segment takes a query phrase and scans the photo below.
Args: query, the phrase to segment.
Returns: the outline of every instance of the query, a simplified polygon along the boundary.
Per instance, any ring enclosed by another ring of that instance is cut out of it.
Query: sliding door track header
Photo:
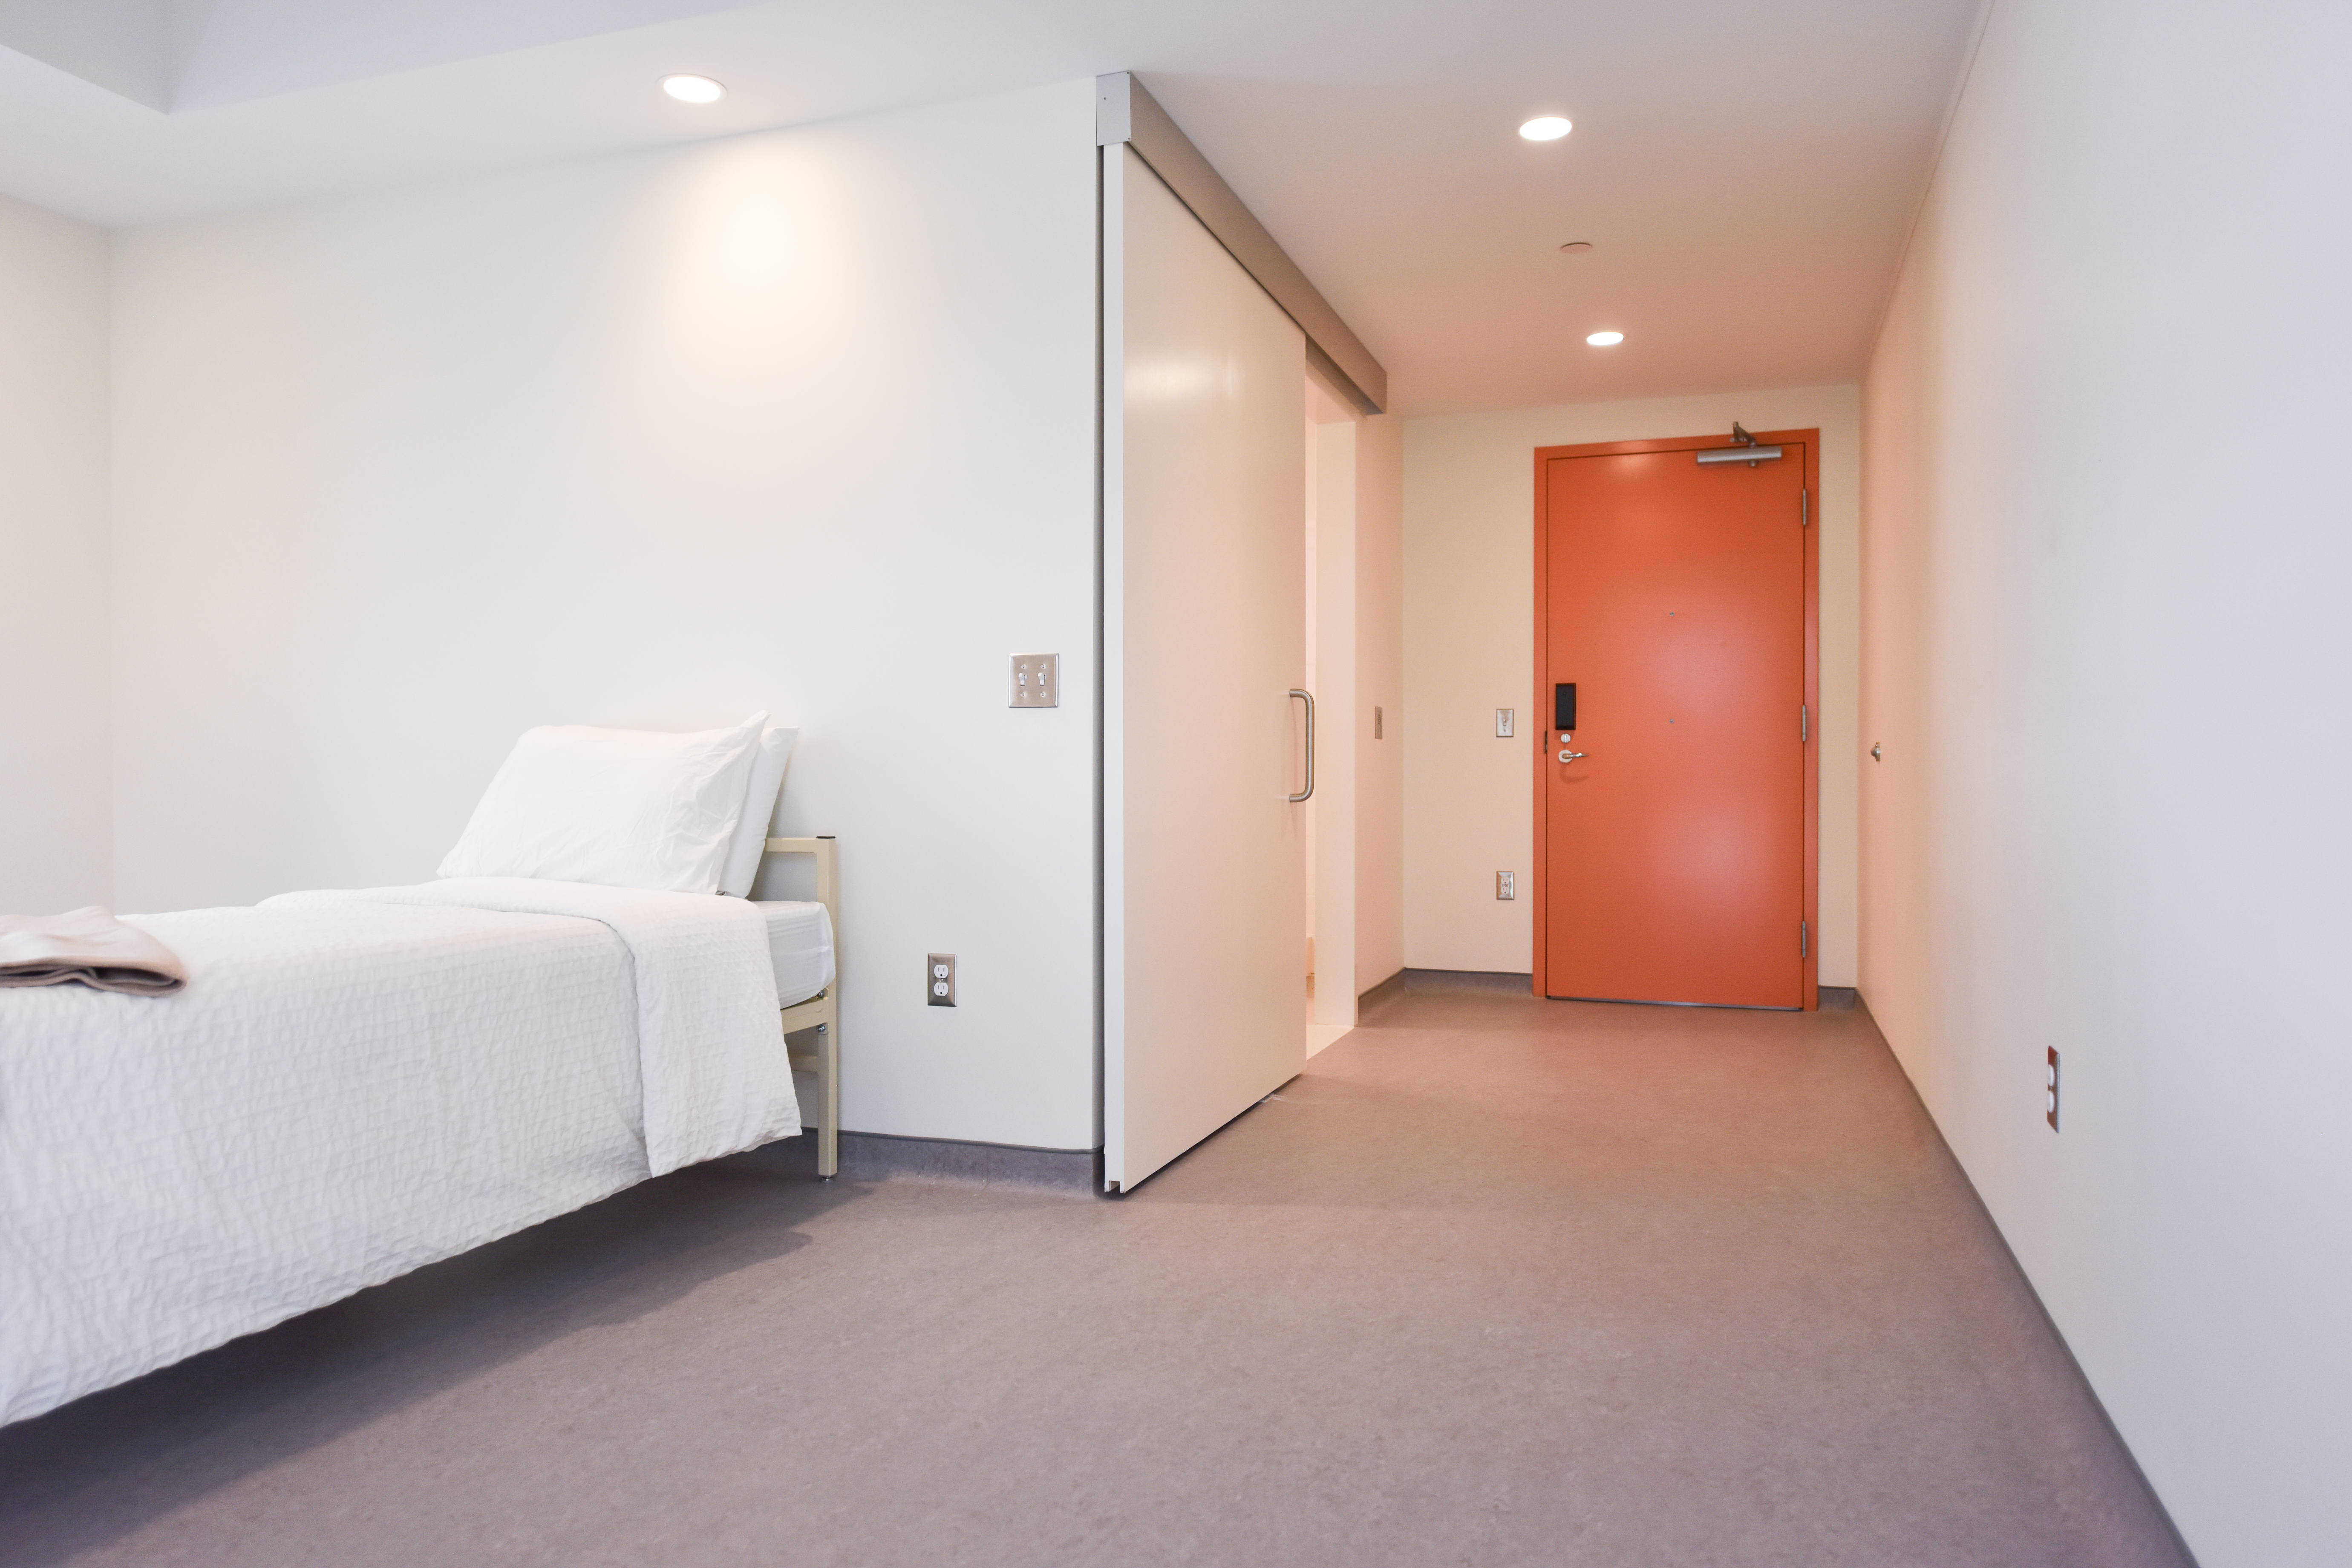
[[[1116,72],[1097,78],[1097,146],[1128,144],[1306,334],[1307,361],[1367,415],[1382,413],[1388,399],[1386,371],[1175,122],[1130,72]]]

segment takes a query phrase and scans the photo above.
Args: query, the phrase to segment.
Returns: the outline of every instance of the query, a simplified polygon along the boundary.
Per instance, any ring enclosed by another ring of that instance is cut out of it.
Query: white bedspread
[[[289,895],[260,907],[130,917],[188,963],[189,987],[169,997],[121,996],[70,986],[0,992],[0,1422],[17,1420],[588,1203],[660,1172],[798,1131],[761,917],[740,900],[484,879],[362,892]]]
[[[599,921],[622,939],[633,961],[638,1045],[642,1061],[644,1136],[652,1175],[798,1132],[798,1110],[788,1071],[781,1068],[774,973],[764,917],[740,900],[515,878],[452,879],[410,887],[291,893],[263,900],[262,909],[302,908],[349,902],[457,908],[568,916]]]

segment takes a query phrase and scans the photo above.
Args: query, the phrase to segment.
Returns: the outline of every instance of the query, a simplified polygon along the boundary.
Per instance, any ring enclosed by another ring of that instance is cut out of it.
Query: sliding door
[[[1304,1063],[1304,809],[1285,798],[1306,787],[1306,704],[1290,697],[1305,668],[1305,456],[1300,435],[1306,348],[1300,330],[1129,147],[1104,148],[1104,1136],[1107,1186],[1129,1189],[1296,1074]]]

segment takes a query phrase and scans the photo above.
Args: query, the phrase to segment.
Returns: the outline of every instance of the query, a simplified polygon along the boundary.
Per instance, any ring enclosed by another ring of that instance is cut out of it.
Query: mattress
[[[832,927],[825,905],[817,902],[755,901],[766,922],[769,948],[775,973],[779,1005],[787,1007],[817,995],[834,982],[835,973]]]

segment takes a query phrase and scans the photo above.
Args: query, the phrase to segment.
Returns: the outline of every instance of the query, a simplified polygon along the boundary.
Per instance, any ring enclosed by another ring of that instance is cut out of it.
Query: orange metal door
[[[1811,1005],[1808,914],[1808,674],[1807,447],[1784,443],[1780,461],[1701,466],[1693,447],[1542,456],[1540,483],[1543,719],[1549,724],[1538,764],[1541,858],[1539,988],[1550,996],[1793,1008]],[[1574,729],[1558,727],[1557,687],[1574,685]]]

